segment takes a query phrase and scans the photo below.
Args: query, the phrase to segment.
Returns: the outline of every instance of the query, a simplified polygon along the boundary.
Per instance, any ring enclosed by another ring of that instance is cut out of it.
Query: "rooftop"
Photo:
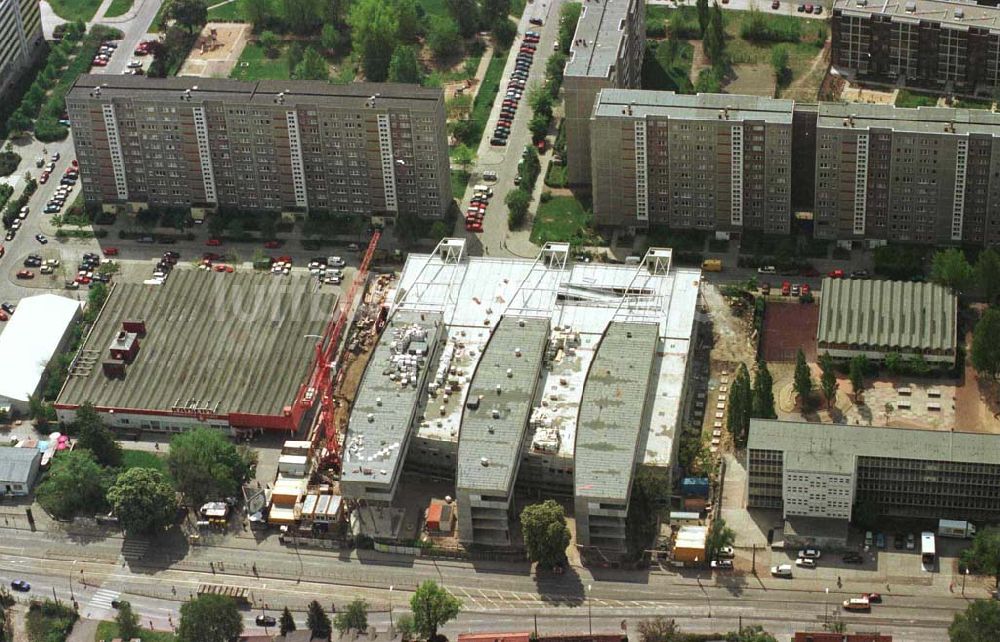
[[[657,349],[658,333],[655,324],[621,323],[611,322],[599,346],[584,387],[576,438],[575,475],[577,495],[623,500],[628,497],[631,480],[630,472],[634,467],[645,418],[647,393]]]
[[[941,285],[898,281],[825,278],[822,283],[822,294],[817,339],[820,344],[843,344],[941,352],[949,354],[955,351],[957,336],[957,298]]]
[[[56,353],[70,325],[80,311],[79,301],[52,294],[42,294],[22,299],[0,335],[0,399],[23,402],[27,402],[30,395],[35,393],[48,362]]]
[[[0,481],[4,482],[27,483],[34,460],[41,457],[40,451],[34,448],[1,447],[0,452]]]
[[[574,40],[570,48],[570,56],[565,69],[565,76],[588,76],[607,78],[611,75],[611,67],[615,64],[625,36],[623,24],[633,0],[588,0],[583,3],[582,11],[574,35]]]
[[[512,488],[521,454],[521,449],[538,381],[549,332],[549,319],[504,316],[493,333],[480,359],[470,386],[462,422],[458,454],[456,487],[507,494]]]
[[[391,317],[377,343],[360,383],[350,416],[346,436],[342,480],[390,484],[396,477],[401,460],[400,453],[403,445],[408,442],[412,422],[435,349],[440,339],[442,327],[440,314],[403,311]]]
[[[942,135],[960,135],[977,134],[1000,135],[1000,114],[994,114],[988,110],[929,107],[904,108],[890,105],[859,103],[841,103],[821,102],[818,107],[818,128],[847,128],[863,130],[870,128],[882,128],[903,132],[926,133],[938,133]],[[1000,17],[1000,10],[994,7],[979,7],[990,10]]]
[[[792,453],[812,453],[822,458],[847,456],[875,456],[928,461],[959,462],[1000,465],[1000,451],[997,447],[996,435],[964,432],[951,432],[906,428],[855,426],[851,425],[752,419],[748,442],[748,449],[776,450]]]
[[[177,269],[163,285],[116,283],[72,368],[57,403],[74,406],[89,401],[104,408],[133,408],[166,412],[198,411],[216,415],[235,413],[278,416],[293,402],[300,386],[306,381],[314,359],[315,337],[323,332],[338,297],[318,292],[313,281],[305,276],[277,279],[265,274],[238,272],[230,274]],[[125,378],[109,378],[103,373],[101,363],[109,358],[108,348],[121,330],[123,321],[145,321],[146,331],[134,362],[125,367]]]
[[[627,118],[666,117],[688,119],[741,121],[750,120],[760,120],[773,123],[791,124],[794,105],[792,100],[745,95],[709,94],[684,95],[668,91],[660,91],[629,89],[602,89],[595,102],[594,116]]]
[[[974,27],[1000,31],[1000,11],[997,7],[978,5],[973,2],[950,0],[834,0],[833,9],[846,15],[865,16],[876,14],[892,16],[894,21],[915,24],[922,22],[937,22],[950,28],[964,31]]]

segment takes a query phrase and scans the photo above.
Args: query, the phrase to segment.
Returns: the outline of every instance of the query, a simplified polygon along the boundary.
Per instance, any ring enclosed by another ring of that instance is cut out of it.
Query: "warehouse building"
[[[641,71],[645,49],[645,4],[643,0],[585,0],[570,48],[569,59],[564,70],[563,90],[565,111],[566,150],[568,159],[567,176],[570,184],[588,184],[591,180],[591,146],[589,134],[590,119],[597,94],[604,88],[639,88],[641,83]]]
[[[817,350],[820,354],[827,352],[834,358],[848,359],[860,354],[874,360],[883,360],[888,354],[895,353],[904,358],[920,357],[933,364],[954,365],[956,357],[958,306],[957,297],[942,286],[936,284],[899,281],[825,278],[822,282],[819,323],[817,333]]]
[[[0,0],[0,95],[4,95],[20,79],[23,72],[27,70],[42,51],[44,42],[39,0]]]
[[[65,349],[74,324],[81,312],[80,302],[50,293],[23,298],[0,336],[0,409],[26,416],[30,409],[29,399],[42,393],[48,363]]]
[[[118,283],[113,287],[102,310],[70,368],[68,376],[55,405],[60,422],[71,423],[80,404],[92,402],[108,426],[128,431],[180,432],[194,426],[209,426],[237,434],[268,430],[297,431],[316,400],[306,389],[315,358],[316,337],[323,334],[338,298],[333,294],[319,292],[313,279],[295,276],[276,279],[266,274],[239,272],[230,274],[177,269],[163,285]]]
[[[80,75],[66,97],[86,201],[136,211],[148,206],[190,207],[204,211],[221,207],[270,211],[315,211],[371,217],[375,223],[391,223],[402,213],[431,219],[442,218],[452,201],[443,91],[410,85],[363,83],[340,85],[311,81],[263,81],[254,83],[208,78],[178,78],[152,79],[141,76]]]
[[[410,416],[410,403],[417,404],[411,423],[389,436],[379,437],[378,447],[404,458],[406,469],[435,479],[454,479],[459,540],[468,544],[519,546],[519,536],[512,522],[529,491],[533,497],[574,497],[578,545],[610,559],[623,553],[625,520],[634,472],[641,465],[662,469],[667,484],[675,464],[678,426],[686,400],[700,278],[700,270],[673,267],[670,250],[652,248],[637,266],[571,262],[569,244],[547,244],[535,259],[467,257],[464,240],[445,238],[431,254],[409,254],[391,304],[390,319],[440,319],[442,326],[435,351],[429,351],[425,381],[415,402],[408,401],[401,419]],[[388,491],[386,504],[395,505],[390,483],[397,461],[372,463],[368,486],[344,491],[351,498],[369,498],[362,494],[375,481]],[[369,410],[356,404],[349,422],[363,421]],[[358,399],[375,395],[365,373]],[[384,374],[384,365],[368,366]],[[395,341],[383,335],[379,344]],[[606,515],[601,506],[614,506]]]
[[[0,497],[16,497],[29,495],[38,476],[42,454],[36,447],[2,447],[0,451]]]
[[[781,509],[786,520],[798,518],[835,520],[845,523],[851,518],[853,504],[869,504],[882,516],[935,519],[942,518],[994,522],[1000,517],[1000,498],[994,490],[1000,485],[1000,437],[994,434],[764,420],[751,420],[746,459],[748,479],[747,504],[750,508]]]

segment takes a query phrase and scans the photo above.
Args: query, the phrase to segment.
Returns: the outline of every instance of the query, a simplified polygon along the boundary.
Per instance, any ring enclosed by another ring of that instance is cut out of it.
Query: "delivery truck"
[[[702,266],[702,270],[710,272],[721,272],[723,268],[722,261],[718,259],[708,259],[703,261]]]
[[[937,533],[939,537],[945,537],[969,539],[973,538],[976,533],[975,525],[965,520],[951,520],[941,519],[939,521]]]

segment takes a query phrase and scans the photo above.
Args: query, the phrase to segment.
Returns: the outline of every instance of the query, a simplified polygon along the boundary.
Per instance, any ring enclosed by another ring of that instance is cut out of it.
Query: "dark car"
[[[491,139],[491,145],[496,146],[505,146],[507,143],[505,139],[495,137]]]
[[[15,309],[13,305],[7,302],[3,302],[5,303],[0,304],[0,309],[9,314],[13,314]]]
[[[850,273],[851,278],[859,279],[863,279],[868,278],[869,274],[867,270],[855,270]]]
[[[854,552],[850,552],[843,555],[842,560],[844,563],[855,564],[861,564],[865,561],[863,557],[860,553]]]
[[[542,18],[534,17],[529,20],[530,24],[538,26],[542,26],[543,22]]]
[[[261,615],[256,616],[255,621],[258,626],[268,627],[272,627],[276,625],[276,620],[273,616],[267,615]]]
[[[11,588],[15,590],[15,591],[26,592],[30,591],[31,587],[27,581],[18,579],[11,581]]]
[[[905,547],[905,539],[904,535],[900,533],[896,533],[894,536],[893,543],[895,549],[900,550]]]

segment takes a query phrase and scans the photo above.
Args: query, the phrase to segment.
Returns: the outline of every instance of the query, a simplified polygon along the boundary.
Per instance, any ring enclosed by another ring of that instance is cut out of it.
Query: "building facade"
[[[563,83],[567,153],[567,171],[569,184],[585,185],[591,181],[591,147],[589,135],[590,119],[598,93],[604,88],[639,88],[641,83],[641,70],[645,47],[645,5],[643,0],[585,0],[570,49],[570,56],[565,68]]]
[[[901,0],[897,2],[869,2],[865,0],[835,0],[831,20],[832,65],[843,74],[865,80],[921,86],[947,92],[990,95],[1000,83],[1000,9],[968,2],[953,2],[942,0]]]
[[[4,93],[19,79],[22,72],[29,67],[44,43],[39,0],[0,0],[0,94]]]
[[[84,194],[87,202],[136,210],[149,206],[276,211],[314,211],[371,217],[378,222],[391,222],[400,214],[432,219],[442,217],[452,201],[443,91],[405,85],[360,83],[340,85],[308,81],[259,82],[253,83],[214,79],[119,77],[80,75],[67,97],[67,107],[72,123]]]

